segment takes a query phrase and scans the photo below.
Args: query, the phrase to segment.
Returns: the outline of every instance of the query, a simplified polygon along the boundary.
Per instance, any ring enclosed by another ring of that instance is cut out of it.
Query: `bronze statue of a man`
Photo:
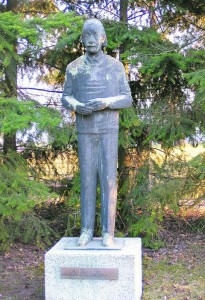
[[[78,136],[80,171],[81,189],[81,234],[77,245],[84,246],[92,239],[94,230],[96,199],[97,181],[98,177],[100,181],[101,199],[101,223],[102,229],[103,245],[108,247],[112,246],[114,237],[115,220],[117,196],[117,164],[118,142],[119,116],[119,109],[130,107],[132,102],[131,94],[123,65],[118,61],[110,56],[103,54],[102,47],[107,45],[107,40],[104,28],[101,22],[96,19],[89,19],[84,23],[82,35],[82,41],[87,52],[67,66],[62,103],[65,108],[76,112],[76,120]]]

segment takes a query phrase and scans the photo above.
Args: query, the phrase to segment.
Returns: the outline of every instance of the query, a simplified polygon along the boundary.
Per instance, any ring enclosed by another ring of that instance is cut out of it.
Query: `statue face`
[[[100,51],[101,51],[102,45],[105,39],[105,36],[102,34],[101,27],[97,24],[93,22],[88,23],[90,24],[86,24],[86,26],[83,31],[82,39],[86,49],[86,52],[91,55],[96,54]]]

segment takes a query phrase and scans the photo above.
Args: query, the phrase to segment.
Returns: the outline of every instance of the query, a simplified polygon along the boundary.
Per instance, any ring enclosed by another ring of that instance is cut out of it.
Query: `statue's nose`
[[[94,35],[93,37],[92,35],[88,37],[87,42],[88,44],[91,43],[95,42]]]

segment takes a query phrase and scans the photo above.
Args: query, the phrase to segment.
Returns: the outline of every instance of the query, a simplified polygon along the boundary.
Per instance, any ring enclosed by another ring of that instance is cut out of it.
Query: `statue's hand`
[[[93,111],[103,110],[104,109],[108,106],[105,99],[99,98],[94,98],[96,99],[89,100],[88,103],[89,107],[91,107]]]
[[[85,115],[89,115],[91,114],[93,110],[91,106],[85,106],[84,104],[82,105],[77,105],[75,109],[75,111],[79,114]]]

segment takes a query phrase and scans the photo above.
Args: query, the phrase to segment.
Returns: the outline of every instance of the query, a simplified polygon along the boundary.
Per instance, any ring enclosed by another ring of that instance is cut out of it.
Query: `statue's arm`
[[[127,94],[121,94],[121,95],[114,97],[105,98],[105,102],[106,102],[108,108],[113,109],[121,109],[130,107],[132,104],[132,99],[131,95]]]
[[[62,98],[61,100],[62,104],[63,107],[69,110],[74,111],[80,114],[87,115],[91,114],[92,112],[92,108],[80,102],[76,99],[75,99],[73,95],[72,76],[69,71],[68,67],[67,66],[66,73],[66,74],[64,86]]]
[[[108,107],[111,109],[121,109],[130,107],[132,104],[132,98],[130,89],[125,72],[124,67],[122,67],[119,78],[119,96],[115,97],[111,97],[107,98]]]
[[[72,76],[69,71],[68,67],[67,66],[66,72],[64,85],[62,99],[61,99],[63,107],[72,111],[74,111],[76,110],[76,106],[80,104],[73,96],[72,78]]]

